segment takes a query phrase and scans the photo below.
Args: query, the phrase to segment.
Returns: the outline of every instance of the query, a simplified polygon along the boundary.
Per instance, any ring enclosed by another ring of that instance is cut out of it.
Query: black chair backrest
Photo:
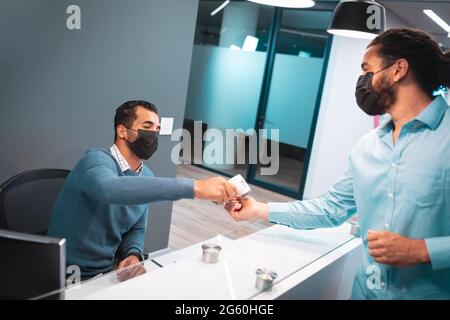
[[[66,178],[70,172],[69,170],[57,169],[38,169],[21,173],[11,178],[0,186],[0,229],[15,231],[33,234],[46,235],[53,207],[57,198],[63,187]]]

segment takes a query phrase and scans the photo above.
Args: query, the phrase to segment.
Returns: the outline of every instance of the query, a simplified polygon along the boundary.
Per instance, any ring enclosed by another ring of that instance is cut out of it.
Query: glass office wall
[[[273,8],[245,1],[229,3],[225,8],[214,14],[214,11],[225,1],[200,1],[198,13],[186,109],[185,114],[185,128],[190,130],[193,143],[201,143],[205,152],[204,156],[192,148],[193,157],[190,159],[211,169],[219,170],[231,175],[241,173],[245,178],[247,169],[245,164],[237,165],[233,164],[239,150],[236,142],[233,150],[235,154],[227,162],[225,158],[231,151],[225,149],[225,141],[220,141],[211,129],[218,130],[225,137],[227,129],[235,129],[240,128],[244,130],[254,128],[267,53],[268,43],[268,29],[272,20]],[[207,130],[213,135],[206,135],[204,141],[200,142],[201,136],[194,135],[193,122],[202,120],[202,134]]]
[[[284,9],[261,5],[246,1],[232,1],[218,11],[224,1],[200,0],[199,5],[184,125],[190,135],[191,150],[182,154],[183,160],[229,176],[240,173],[250,182],[296,198],[301,198],[302,182],[305,172],[305,160],[308,155],[311,134],[314,128],[314,115],[317,110],[330,38],[326,32],[335,4],[317,5],[312,9]]]
[[[256,175],[256,180],[267,183],[292,192],[298,192],[304,170],[305,158],[313,125],[313,119],[319,92],[328,39],[326,29],[330,21],[332,12],[321,10],[290,10],[284,9],[282,13],[281,21],[276,41],[276,53],[271,78],[268,99],[265,107],[263,128],[267,129],[270,136],[270,129],[279,130],[277,142],[279,142],[278,150],[279,154],[279,169],[276,174],[264,175],[259,168],[255,171]]]

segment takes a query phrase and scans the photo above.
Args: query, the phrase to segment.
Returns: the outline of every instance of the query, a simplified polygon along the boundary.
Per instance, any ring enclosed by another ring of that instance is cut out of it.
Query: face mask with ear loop
[[[156,152],[158,145],[158,137],[159,133],[156,131],[152,131],[140,129],[136,130],[127,128],[127,130],[131,130],[137,132],[138,136],[134,142],[130,142],[124,139],[138,158],[145,160],[147,160]]]
[[[395,82],[381,92],[376,92],[374,88],[372,83],[374,75],[385,70],[395,64],[394,62],[376,72],[368,72],[364,74],[359,76],[356,86],[355,95],[358,106],[367,114],[372,116],[385,114],[387,109],[385,105],[379,103],[380,99],[385,92],[389,91],[396,82]]]

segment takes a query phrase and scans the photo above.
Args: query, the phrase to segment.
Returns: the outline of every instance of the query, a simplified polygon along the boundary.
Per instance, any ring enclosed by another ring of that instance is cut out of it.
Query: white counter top
[[[154,260],[165,267],[160,268],[150,260],[146,262],[147,273],[135,278],[119,283],[113,274],[90,281],[79,288],[66,290],[66,299],[225,299],[274,299],[347,254],[360,246],[360,240],[350,235],[350,225],[345,224],[338,228],[309,230],[297,230],[279,225],[272,226],[236,240],[231,240],[219,236],[207,241],[214,242],[222,247],[219,262],[215,264],[205,264],[201,259],[202,254],[201,243],[187,248],[160,256]],[[271,291],[261,293],[255,287],[256,269],[262,267],[278,272],[278,277]]]

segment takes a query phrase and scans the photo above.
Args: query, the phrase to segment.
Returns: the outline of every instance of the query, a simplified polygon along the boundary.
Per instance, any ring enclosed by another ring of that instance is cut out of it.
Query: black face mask
[[[393,63],[376,72],[368,72],[365,74],[359,76],[356,86],[355,95],[358,106],[367,114],[372,116],[385,114],[394,101],[395,96],[393,90],[392,92],[392,87],[395,83],[383,89],[377,93],[373,87],[372,82],[374,75],[388,68],[394,64]]]
[[[127,128],[129,130],[135,131],[139,134],[137,138],[134,142],[130,142],[126,140],[131,149],[135,154],[137,156],[141,159],[146,160],[150,158],[156,151],[158,146],[158,137],[159,133],[156,131],[143,130],[141,129],[136,130]]]

